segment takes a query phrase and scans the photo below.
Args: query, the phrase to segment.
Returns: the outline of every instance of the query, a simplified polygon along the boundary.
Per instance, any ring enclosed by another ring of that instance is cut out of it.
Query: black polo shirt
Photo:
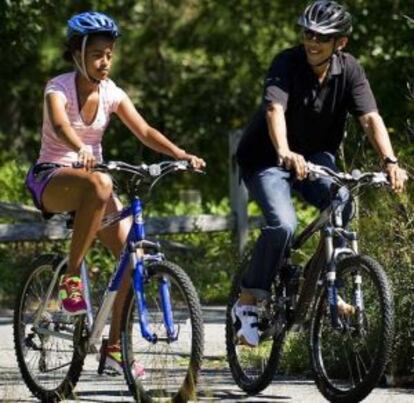
[[[343,137],[347,112],[357,116],[378,110],[368,81],[362,68],[352,55],[342,52],[333,55],[331,66],[324,83],[320,84],[318,79],[307,62],[303,45],[286,50],[276,56],[271,65],[265,80],[263,99],[262,104],[247,127],[237,150],[237,159],[244,173],[251,172],[261,168],[277,165],[277,154],[269,136],[266,119],[266,105],[273,102],[282,104],[285,111],[288,143],[291,150],[306,156],[317,152],[326,151],[336,154]]]

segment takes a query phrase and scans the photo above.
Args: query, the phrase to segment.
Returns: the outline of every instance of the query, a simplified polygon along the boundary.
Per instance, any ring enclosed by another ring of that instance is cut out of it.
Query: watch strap
[[[398,159],[395,157],[390,157],[388,156],[383,159],[383,163],[384,165],[393,164],[398,164]]]

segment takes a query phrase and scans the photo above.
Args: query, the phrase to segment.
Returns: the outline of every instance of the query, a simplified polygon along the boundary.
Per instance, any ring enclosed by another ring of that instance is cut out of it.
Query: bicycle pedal
[[[265,329],[264,329],[260,336],[260,341],[262,341],[270,339],[275,335],[277,331],[276,329],[276,325],[273,325],[269,327]]]
[[[105,369],[105,364],[106,358],[105,354],[98,352],[99,356],[98,354],[97,358],[99,362],[97,371],[99,375],[102,375],[104,373]]]
[[[100,373],[98,369],[98,374],[101,375],[105,375],[111,377],[115,377],[123,375],[121,374],[115,370],[110,368],[104,367],[102,371]]]

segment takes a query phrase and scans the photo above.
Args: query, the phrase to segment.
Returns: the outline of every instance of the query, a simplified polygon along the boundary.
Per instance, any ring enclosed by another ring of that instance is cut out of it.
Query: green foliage
[[[308,334],[303,332],[304,333],[289,333],[284,342],[282,355],[280,365],[280,371],[287,375],[302,375],[307,372],[309,372],[310,366],[308,348]]]
[[[0,244],[0,308],[6,308],[13,309],[17,293],[21,286],[21,282],[29,269],[34,259],[41,254],[48,253],[52,253],[57,250],[61,251],[63,247],[63,242],[47,243],[38,243],[34,244],[23,242],[22,243]]]
[[[396,316],[396,332],[393,358],[389,370],[395,375],[404,375],[414,373],[414,313],[412,307],[412,299],[414,295],[414,259],[412,246],[414,242],[414,217],[412,209],[412,203],[407,204],[407,200],[398,201],[393,197],[383,197],[380,210],[374,206],[369,206],[362,210],[359,225],[362,237],[362,246],[364,251],[373,256],[383,265],[392,283],[393,287]]]
[[[12,308],[14,300],[16,296],[17,289],[16,285],[17,279],[22,278],[30,261],[30,258],[26,260],[26,256],[20,254],[17,254],[15,248],[11,248],[7,247],[0,247],[0,307],[5,307]]]
[[[181,244],[187,247],[187,251],[182,251],[172,250],[167,252],[167,257],[183,267],[185,271],[189,274],[199,293],[201,300],[205,303],[225,303],[228,295],[230,284],[236,263],[237,256],[235,247],[232,242],[231,234],[226,232],[219,233],[202,233],[182,234],[163,236],[162,239]],[[201,205],[193,204],[186,204],[182,202],[166,203],[160,212],[149,207],[150,214],[154,216],[167,215],[179,215],[210,214],[225,215],[229,214],[229,202],[226,198],[217,204],[212,202],[207,203],[204,209]]]
[[[24,185],[24,180],[30,165],[19,163],[14,160],[9,160],[0,165],[0,179],[1,201],[11,202],[25,204],[30,204],[31,202],[30,194],[26,189]]]

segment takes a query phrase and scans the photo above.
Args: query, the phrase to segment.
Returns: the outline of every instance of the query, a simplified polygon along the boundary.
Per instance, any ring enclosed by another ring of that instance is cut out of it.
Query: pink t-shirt
[[[85,124],[80,114],[76,89],[75,78],[76,72],[70,72],[58,76],[52,79],[47,83],[45,91],[45,99],[47,94],[56,93],[60,95],[65,103],[67,115],[72,126],[85,145],[92,151],[98,162],[102,160],[102,148],[101,143],[104,132],[109,123],[111,114],[117,110],[119,104],[126,95],[124,91],[115,85],[113,81],[109,79],[101,81],[99,85],[99,105],[94,121],[89,125]],[[48,114],[46,103],[44,100],[44,107],[41,146],[38,163],[49,162],[70,165],[78,160],[77,152],[73,150],[60,139],[56,136]]]

